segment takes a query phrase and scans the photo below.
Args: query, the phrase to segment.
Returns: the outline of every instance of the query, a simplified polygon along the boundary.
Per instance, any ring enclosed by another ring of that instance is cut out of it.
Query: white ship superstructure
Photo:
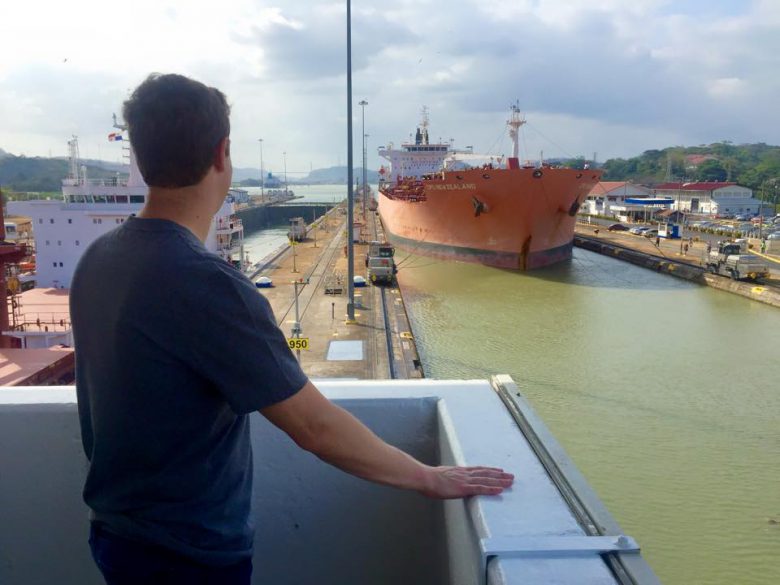
[[[13,201],[8,203],[8,213],[31,217],[36,253],[36,283],[40,287],[69,288],[76,265],[86,247],[97,238],[125,221],[127,217],[140,211],[146,200],[148,189],[137,166],[132,148],[122,134],[126,127],[114,123],[118,131],[109,135],[109,141],[121,143],[129,163],[129,176],[125,178],[118,176],[106,179],[89,179],[85,167],[80,164],[78,141],[75,135],[69,142],[69,176],[63,180],[62,199],[50,200]],[[239,263],[243,257],[243,224],[235,214],[235,203],[228,197],[214,218],[205,243],[208,249],[231,263]]]

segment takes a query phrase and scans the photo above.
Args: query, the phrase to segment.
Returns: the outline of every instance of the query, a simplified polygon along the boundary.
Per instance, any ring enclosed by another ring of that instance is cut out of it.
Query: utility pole
[[[260,146],[260,173],[261,199],[263,202],[265,198],[264,195],[264,177],[263,154],[263,138],[258,139]]]
[[[347,173],[348,193],[347,201],[348,205],[347,222],[347,242],[348,282],[347,323],[355,324],[354,298],[354,257],[353,234],[353,217],[354,213],[353,192],[353,141],[352,118],[352,75],[351,52],[351,0],[347,0],[347,118],[348,158],[347,162],[348,168]]]
[[[362,188],[362,209],[364,221],[366,221],[366,199],[367,195],[366,164],[366,145],[365,122],[365,107],[369,103],[365,100],[361,100],[359,103],[362,113]]]
[[[287,197],[288,193],[288,187],[287,172],[286,155],[286,151],[283,152],[284,168],[284,177],[285,193],[285,197]]]
[[[299,310],[299,299],[298,286],[305,284],[300,280],[296,280],[292,283],[294,284],[295,304],[295,320],[292,327],[292,333],[294,338],[298,339],[302,331],[300,323]],[[300,362],[300,349],[296,349],[296,355],[299,362]]]
[[[684,249],[684,239],[683,235],[684,231],[684,220],[679,219],[683,216],[681,205],[681,194],[683,182],[683,177],[678,184],[678,201],[677,203],[678,219],[680,226],[680,251],[679,253],[682,257]]]

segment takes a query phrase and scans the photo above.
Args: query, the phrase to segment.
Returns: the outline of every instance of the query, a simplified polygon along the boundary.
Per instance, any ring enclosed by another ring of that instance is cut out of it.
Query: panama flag
[[[122,141],[123,139],[122,135],[118,133],[112,133],[108,135],[108,140],[111,141]]]

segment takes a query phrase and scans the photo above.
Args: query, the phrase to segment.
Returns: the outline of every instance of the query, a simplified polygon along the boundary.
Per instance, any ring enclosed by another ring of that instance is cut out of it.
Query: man
[[[250,580],[253,530],[249,519],[252,469],[248,414],[257,409],[301,447],[349,473],[368,480],[440,498],[498,494],[512,484],[512,476],[494,468],[429,467],[381,441],[359,421],[323,397],[300,369],[273,317],[270,306],[243,275],[203,247],[209,227],[231,184],[229,107],[222,92],[178,75],[152,75],[136,89],[124,106],[124,116],[141,173],[150,189],[143,211],[89,246],[76,269],[71,290],[71,311],[76,347],[76,377],[83,445],[90,464],[83,497],[92,510],[90,543],[95,560],[108,584],[246,583]]]

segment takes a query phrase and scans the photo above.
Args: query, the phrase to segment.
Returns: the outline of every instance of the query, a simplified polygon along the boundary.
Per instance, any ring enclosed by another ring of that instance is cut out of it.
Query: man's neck
[[[215,197],[211,195],[205,190],[203,185],[198,184],[190,187],[168,189],[157,187],[150,187],[147,202],[137,216],[144,218],[166,219],[174,222],[188,229],[200,240],[205,243],[213,217],[216,212],[215,205]]]

